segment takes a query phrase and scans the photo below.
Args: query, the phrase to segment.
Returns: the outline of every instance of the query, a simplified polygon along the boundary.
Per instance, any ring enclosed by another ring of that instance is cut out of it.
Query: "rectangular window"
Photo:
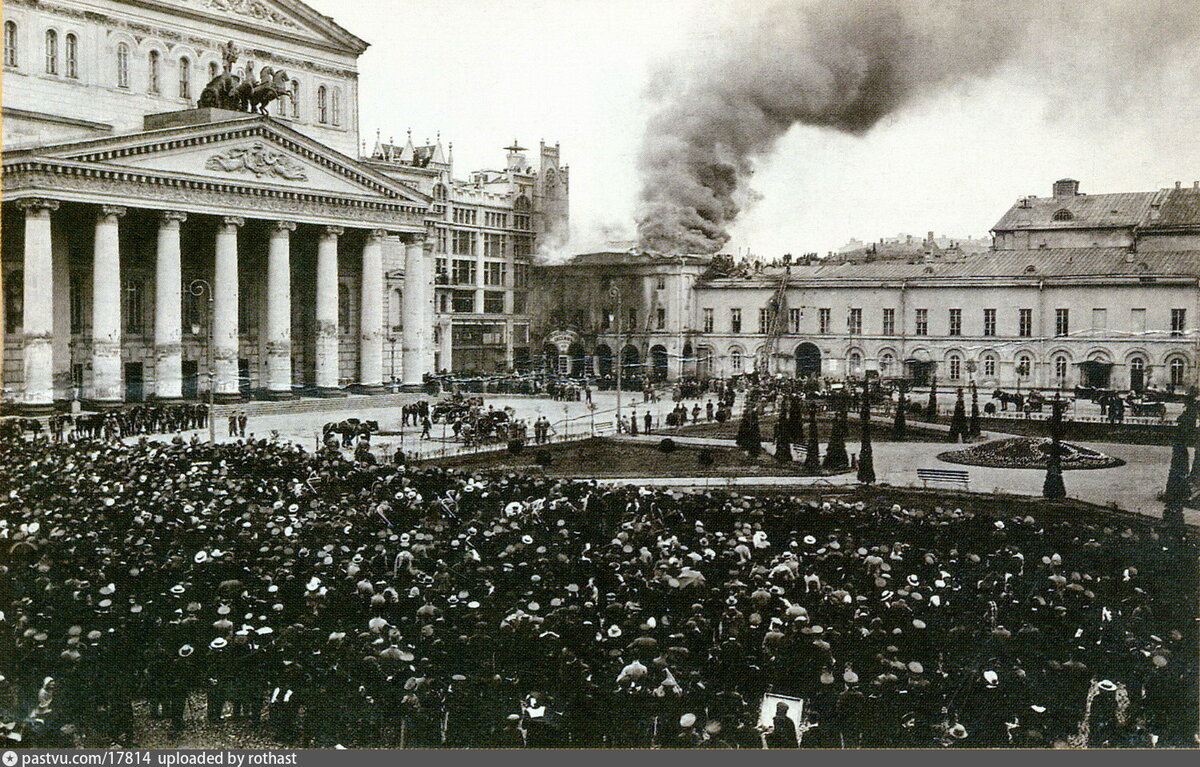
[[[656,290],[664,290],[666,286],[665,276],[659,274],[656,279]]]
[[[799,334],[802,315],[801,309],[797,308],[789,308],[789,329],[791,334]]]
[[[505,309],[504,291],[484,291],[484,312],[492,314],[503,314]]]
[[[434,280],[435,284],[442,285],[449,284],[449,276],[447,262],[447,258],[435,258],[435,276]]]
[[[1141,334],[1146,332],[1147,326],[1147,310],[1144,308],[1132,308],[1131,313],[1130,331],[1136,334]]]
[[[862,333],[862,308],[852,308],[848,310],[847,326],[847,330],[850,335],[858,335]]]
[[[663,330],[666,328],[666,309],[663,307],[656,307],[656,329]]]
[[[889,336],[895,335],[895,309],[891,308],[884,308],[882,311],[882,335]]]
[[[1055,310],[1055,336],[1062,337],[1068,336],[1070,332],[1069,321],[1069,309],[1063,308],[1059,308]]]
[[[1186,330],[1186,309],[1182,308],[1171,308],[1171,325],[1170,330],[1172,336],[1180,336],[1184,334]]]
[[[475,291],[467,290],[452,290],[451,305],[452,311],[456,313],[470,313],[474,312],[475,296]]]
[[[83,284],[84,278],[82,274],[71,273],[70,277],[69,298],[70,330],[71,334],[79,334],[83,332],[84,304],[83,299]]]
[[[513,255],[516,257],[530,257],[533,253],[533,242],[532,237],[525,235],[513,236]]]
[[[123,292],[124,298],[123,314],[125,323],[124,332],[133,335],[139,335],[144,332],[145,318],[145,285],[144,281],[136,279],[127,281]]]
[[[996,318],[996,309],[993,308],[983,309],[983,336],[995,336],[997,331]]]
[[[827,308],[821,308],[818,310],[819,326],[819,333],[823,334],[827,334],[830,332],[831,324],[831,309]]]
[[[1093,308],[1092,313],[1092,331],[1103,331],[1107,329],[1107,310],[1104,308]]]
[[[522,288],[528,286],[528,279],[529,265],[525,263],[514,263],[513,287]]]
[[[452,284],[461,285],[475,285],[477,278],[477,267],[475,261],[463,259],[455,259],[452,263],[452,275],[451,273]]]
[[[484,277],[484,284],[490,286],[505,286],[507,279],[507,263],[493,261],[491,262],[485,262]]]
[[[742,327],[741,308],[730,308],[730,327],[731,333],[741,333]]]
[[[760,308],[758,314],[758,333],[762,334],[766,334],[770,332],[771,313],[768,308]]]
[[[953,336],[962,336],[962,309],[949,309],[949,330],[948,335]]]
[[[527,293],[523,291],[517,291],[513,293],[513,314],[525,314],[527,311]]]
[[[920,336],[928,336],[928,309],[915,309],[915,335]]]
[[[453,255],[475,255],[475,236],[473,232],[457,230],[453,232]]]
[[[513,214],[513,228],[521,230],[528,230],[531,228],[530,223],[530,216],[522,214]]]
[[[1019,320],[1018,335],[1021,337],[1032,337],[1032,309],[1022,307],[1019,311]]]
[[[477,221],[477,210],[468,208],[461,208],[455,207],[453,213],[453,219],[455,223],[462,224],[475,225]]]
[[[714,309],[710,308],[702,308],[703,333],[713,333],[715,325],[714,314]]]
[[[504,228],[507,224],[507,214],[502,212],[490,211],[485,211],[485,224],[490,227],[497,228]]]
[[[503,235],[495,233],[484,233],[484,256],[492,258],[503,258],[504,254],[503,246],[504,244],[504,239]]]

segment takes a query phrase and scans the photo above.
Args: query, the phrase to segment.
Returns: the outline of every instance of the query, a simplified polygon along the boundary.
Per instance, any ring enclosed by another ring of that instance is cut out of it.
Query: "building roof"
[[[958,260],[938,262],[919,261],[912,263],[890,260],[859,262],[819,262],[791,265],[790,282],[819,281],[837,281],[842,282],[931,281],[982,278],[1023,278],[1032,280],[1098,277],[1130,278],[1159,277],[1200,277],[1200,250],[1132,253],[1126,248],[1050,248],[1044,249],[994,251],[968,255]],[[784,271],[774,267],[750,277],[719,278],[707,281],[713,286],[776,284]]]
[[[1163,191],[1088,195],[1078,194],[1067,196],[1022,198],[1009,209],[994,227],[993,231],[1036,229],[1065,229],[1131,227],[1139,225],[1147,220],[1151,206],[1164,193]]]
[[[681,257],[687,265],[705,266],[711,260],[711,256],[693,255],[673,255],[645,252],[633,249],[626,251],[604,251],[574,255],[567,261],[543,264],[540,266],[555,267],[629,266],[679,265]]]
[[[1157,218],[1152,216],[1146,224],[1147,228],[1200,227],[1200,188],[1194,188],[1167,189],[1165,197],[1161,202]]]

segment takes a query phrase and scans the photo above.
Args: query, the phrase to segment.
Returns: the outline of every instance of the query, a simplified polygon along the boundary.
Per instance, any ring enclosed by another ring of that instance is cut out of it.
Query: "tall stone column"
[[[403,302],[403,384],[408,387],[421,385],[425,372],[430,372],[430,344],[433,313],[431,299],[431,275],[422,240],[414,236],[405,242],[405,278]]]
[[[289,221],[275,221],[271,228],[268,253],[266,345],[267,349],[267,385],[268,397],[277,398],[292,396],[292,376],[290,235],[297,225]]]
[[[384,289],[383,246],[386,231],[377,229],[369,232],[362,251],[362,269],[359,350],[360,367],[359,371],[360,387],[369,392],[383,391],[383,377],[384,321],[383,311]]]
[[[186,218],[186,213],[175,211],[165,211],[160,214],[156,256],[154,341],[155,349],[155,397],[160,400],[175,400],[182,398],[182,289],[180,237],[181,225]]]
[[[71,254],[69,240],[59,227],[52,230],[53,286],[53,333],[52,337],[54,394],[56,402],[69,401],[74,394],[72,374],[72,319],[70,311],[71,278],[70,261]]]
[[[327,226],[322,230],[318,244],[316,276],[316,320],[315,358],[316,385],[325,393],[335,393],[338,389],[339,381],[338,272],[338,239],[344,230],[340,227]]]
[[[119,246],[119,220],[126,212],[125,208],[117,206],[100,206],[95,225],[93,267],[92,334],[92,383],[90,400],[97,406],[118,406],[123,400],[120,251]]]
[[[214,397],[227,401],[240,397],[238,374],[239,346],[239,329],[238,325],[239,305],[238,230],[245,223],[242,217],[224,217],[218,227],[215,243],[215,259],[212,289],[213,293],[211,370]]]
[[[53,276],[51,222],[51,213],[60,206],[55,200],[31,199],[18,202],[25,211],[23,286],[23,372],[24,376],[22,408],[30,413],[49,412],[53,406]]]

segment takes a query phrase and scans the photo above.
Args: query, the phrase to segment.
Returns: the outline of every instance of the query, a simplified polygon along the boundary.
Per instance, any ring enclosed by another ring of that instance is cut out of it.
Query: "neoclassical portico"
[[[99,407],[145,397],[168,401],[196,395],[199,370],[210,370],[214,395],[226,400],[252,393],[269,397],[290,397],[297,389],[325,394],[353,387],[369,391],[383,387],[385,271],[404,266],[404,381],[417,384],[429,369],[432,310],[428,257],[422,245],[427,198],[265,117],[207,111],[200,123],[5,154],[4,171],[6,228],[23,217],[22,238],[5,244],[5,281],[22,280],[19,323],[9,320],[6,339],[5,398],[35,412],[75,395]],[[71,342],[54,343],[63,310],[70,313]],[[81,391],[64,391],[64,380]]]

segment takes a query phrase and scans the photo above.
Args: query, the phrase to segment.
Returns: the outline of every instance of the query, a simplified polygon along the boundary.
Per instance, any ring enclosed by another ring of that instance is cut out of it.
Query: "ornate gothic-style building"
[[[218,399],[380,389],[391,381],[417,385],[427,373],[452,366],[457,316],[443,323],[438,271],[447,243],[470,242],[479,282],[469,318],[501,327],[498,343],[483,345],[493,363],[510,365],[528,341],[520,284],[538,240],[559,237],[566,227],[567,170],[558,166],[558,148],[544,146],[536,165],[511,152],[508,177],[455,182],[438,146],[360,155],[357,60],[368,44],[298,0],[6,0],[4,24],[3,157],[3,402],[34,413],[75,398],[99,407],[151,398],[168,401],[197,396],[211,384]],[[505,212],[503,223],[484,211]]]

